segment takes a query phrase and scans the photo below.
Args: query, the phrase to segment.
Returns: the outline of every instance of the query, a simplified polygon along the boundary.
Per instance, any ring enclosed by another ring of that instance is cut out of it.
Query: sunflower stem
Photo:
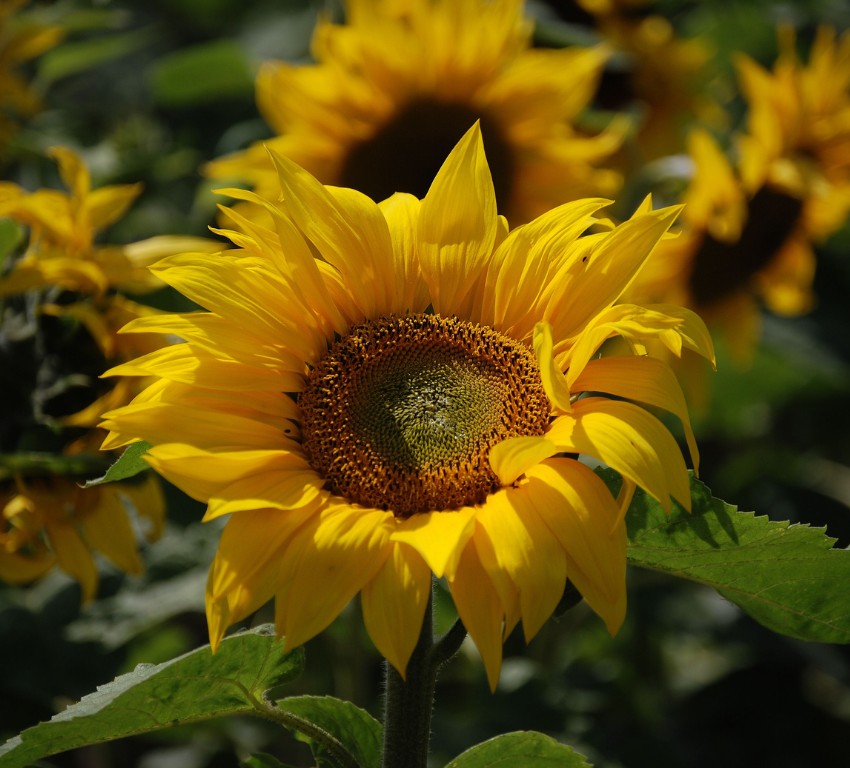
[[[385,676],[384,736],[382,768],[426,768],[429,748],[431,720],[437,671],[439,667],[431,653],[434,647],[433,630],[432,600],[428,602],[420,635],[407,667],[405,680],[388,661],[384,662]]]

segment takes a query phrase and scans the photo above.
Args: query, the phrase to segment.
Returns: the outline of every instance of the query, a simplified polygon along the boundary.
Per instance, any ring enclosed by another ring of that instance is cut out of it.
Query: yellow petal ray
[[[346,605],[375,575],[391,554],[390,534],[394,520],[392,513],[341,504],[327,507],[316,515],[293,537],[280,561],[280,581],[276,596],[275,621],[279,633],[285,635],[288,650],[299,646],[326,628],[339,614]]]
[[[238,479],[229,485],[218,490],[210,499],[204,521],[208,521],[223,515],[261,508],[268,508],[284,510],[309,508],[314,510],[328,498],[329,492],[323,490],[326,481],[310,468],[287,471],[274,467],[262,472]]]
[[[706,359],[716,368],[716,361],[714,347],[711,334],[702,318],[695,312],[687,308],[665,304],[651,304],[646,306],[649,311],[664,314],[677,320],[676,331],[680,336],[685,347],[692,350]]]
[[[402,543],[395,543],[391,553],[373,579],[362,588],[361,602],[364,622],[369,635],[382,656],[390,662],[404,679],[408,662],[418,639],[432,587],[431,569],[413,549]]]
[[[421,205],[417,231],[418,251],[423,277],[429,288],[435,312],[452,315],[463,302],[474,282],[486,267],[494,246],[497,229],[496,201],[492,180],[485,156],[479,127],[477,122],[464,136],[450,154],[438,173]]]
[[[138,554],[135,535],[117,489],[111,485],[98,488],[85,489],[84,493],[98,492],[96,500],[81,521],[84,536],[90,547],[104,555],[120,569],[131,574],[139,574],[142,570],[142,564]]]
[[[475,547],[478,559],[490,577],[490,581],[498,596],[500,603],[500,614],[503,619],[502,636],[506,637],[519,622],[522,618],[519,588],[508,569],[499,566],[499,559],[492,539],[481,525],[476,524],[475,530],[469,544]]]
[[[272,344],[279,343],[282,338],[286,338],[289,349],[296,354],[305,355],[311,347],[300,338],[301,332],[306,330],[300,318],[310,313],[291,297],[284,301],[280,299],[287,294],[287,283],[269,269],[262,270],[259,262],[233,257],[226,253],[212,260],[208,254],[182,254],[166,258],[151,267],[154,274],[180,292],[200,305]]]
[[[571,411],[571,396],[570,389],[565,376],[555,362],[554,349],[554,343],[552,335],[552,326],[547,322],[539,322],[534,325],[533,336],[533,346],[537,360],[543,385],[551,404],[563,413]]]
[[[438,578],[449,576],[454,570],[461,552],[474,530],[476,510],[470,506],[458,510],[430,512],[414,515],[406,519],[398,521],[391,537],[393,542],[404,542],[417,551]]]
[[[213,357],[189,344],[183,343],[165,347],[109,369],[102,376],[158,376],[169,380],[206,388],[246,392],[261,390],[296,392],[304,388],[304,377],[302,373],[258,365],[250,365],[245,361]]]
[[[82,604],[88,603],[94,598],[97,590],[98,576],[94,561],[91,554],[73,525],[65,522],[46,521],[45,530],[59,567],[80,583],[82,594]]]
[[[237,328],[230,322],[213,314],[196,312],[185,314],[159,314],[133,319],[121,328],[120,333],[153,333],[174,335],[215,357],[244,361],[249,365],[293,372],[304,372],[304,361],[284,348],[285,339],[281,339],[280,345],[269,345],[261,338],[250,334],[245,328]]]
[[[689,416],[687,404],[680,385],[669,365],[659,360],[645,356],[620,356],[592,360],[585,366],[573,385],[576,392],[601,392],[636,401],[669,411],[679,418],[683,426],[692,462],[697,473],[699,465],[699,455]]]
[[[491,467],[498,477],[502,486],[510,486],[531,467],[558,452],[558,447],[551,441],[544,437],[526,436],[509,438],[497,444],[490,450],[489,459]]]
[[[308,464],[302,455],[283,450],[254,450],[213,452],[204,450],[194,445],[169,443],[153,446],[144,457],[151,466],[193,498],[205,502],[222,489],[242,478],[273,470],[279,471],[308,470]]]
[[[492,575],[494,571],[505,571],[518,588],[525,641],[530,641],[553,612],[563,594],[566,578],[566,566],[563,551],[537,513],[533,492],[525,485],[492,495],[478,512],[478,523],[491,541],[495,562],[487,562],[484,549],[477,548],[483,567]]]
[[[552,459],[530,470],[526,490],[539,515],[563,547],[567,560],[567,578],[575,585],[589,605],[604,621],[612,635],[618,630],[625,616],[626,598],[626,528],[620,519],[618,505],[600,478],[587,466],[571,459]]]
[[[112,185],[93,190],[86,198],[85,205],[90,225],[93,230],[100,230],[120,219],[142,191],[143,185],[139,183],[126,185]]]
[[[339,271],[358,307],[365,317],[374,317],[377,310],[388,312],[387,302],[386,277],[392,265],[392,246],[387,224],[376,204],[367,197],[353,190],[330,189],[321,185],[314,177],[287,158],[271,151],[271,157],[278,175],[285,206],[294,221],[304,234],[316,247],[324,259]]]
[[[570,338],[587,325],[590,319],[613,303],[631,283],[659,240],[674,222],[682,207],[672,207],[638,215],[621,224],[609,233],[594,240],[595,246],[589,254],[577,250],[576,257],[582,261],[584,267],[580,273],[570,273],[570,279],[557,279],[558,290],[553,293],[544,316],[552,322],[555,338]],[[562,269],[561,275],[570,270],[569,260]]]
[[[286,446],[284,434],[277,427],[259,421],[225,412],[208,411],[179,405],[153,403],[151,404],[132,405],[105,414],[101,427],[121,435],[133,435],[134,439],[144,440],[154,445],[173,442],[174,436],[182,434],[192,435],[194,446],[211,451],[223,451],[245,449],[278,449]],[[102,449],[108,449],[123,444],[118,440],[104,442]]]
[[[479,558],[474,546],[469,545],[464,548],[454,575],[449,581],[452,597],[459,615],[482,657],[491,691],[495,691],[498,681],[502,659],[503,633],[503,611],[499,596]]]
[[[421,276],[417,251],[416,232],[421,202],[411,194],[397,193],[378,204],[387,221],[393,246],[394,260],[394,292],[391,298],[396,306],[408,307],[411,312],[423,312],[430,302],[427,286]]]
[[[671,496],[690,510],[690,486],[686,467],[678,445],[670,433],[660,421],[642,408],[631,403],[588,396],[575,402],[572,415],[563,416],[553,422],[546,436],[564,452],[589,455],[601,461],[632,480],[660,502],[664,509],[670,511]]]
[[[278,576],[281,560],[287,543],[293,535],[312,515],[311,511],[297,510],[284,511],[274,510],[255,510],[231,518],[223,530],[217,553],[209,573],[206,592],[207,612],[211,644],[215,650],[228,626],[242,619],[272,597],[279,583]]]
[[[553,289],[552,278],[563,261],[565,248],[592,224],[594,213],[610,202],[599,197],[567,203],[545,213],[533,221],[509,232],[497,249],[487,271],[483,292],[481,321],[518,338],[524,338],[540,314],[531,310],[541,302],[541,297]]]

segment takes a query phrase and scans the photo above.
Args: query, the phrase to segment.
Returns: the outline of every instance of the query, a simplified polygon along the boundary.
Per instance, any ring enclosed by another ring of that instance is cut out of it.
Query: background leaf
[[[85,487],[89,487],[126,479],[134,476],[150,468],[144,458],[144,454],[150,449],[151,445],[143,440],[130,445],[122,454],[109,468],[103,476],[86,482]]]
[[[553,768],[589,768],[590,765],[583,756],[568,746],[559,743],[546,735],[535,732],[516,732],[499,736],[471,748],[449,763],[445,768],[533,768],[537,766]]]
[[[298,696],[275,701],[276,707],[314,724],[334,736],[356,761],[361,768],[379,768],[381,763],[382,741],[382,726],[376,719],[352,703],[331,697],[307,696]],[[321,745],[308,738],[319,766],[336,765],[326,760]]]
[[[21,768],[43,757],[78,747],[227,715],[252,712],[255,708],[253,701],[260,698],[267,689],[298,677],[303,667],[303,651],[284,654],[282,643],[276,639],[273,625],[264,625],[254,630],[224,639],[216,655],[206,646],[160,665],[138,665],[134,671],[119,677],[55,716],[49,721],[32,727],[0,747],[0,768]]]
[[[850,600],[847,595],[847,585],[850,581],[850,551],[833,548],[834,540],[826,536],[823,529],[777,521],[743,512],[714,497],[704,484],[692,477],[693,512],[689,514],[678,506],[668,517],[656,501],[642,492],[637,493],[627,516],[629,539],[628,559],[631,564],[709,585],[765,626],[777,632],[804,640],[828,643],[850,643]],[[604,472],[605,481],[613,482],[612,473]]]

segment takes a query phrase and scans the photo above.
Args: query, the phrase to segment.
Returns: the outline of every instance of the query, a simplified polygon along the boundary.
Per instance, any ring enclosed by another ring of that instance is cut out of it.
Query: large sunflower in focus
[[[158,336],[118,336],[118,330],[130,320],[151,315],[154,311],[118,293],[117,289],[144,291],[163,286],[145,267],[160,256],[191,248],[210,248],[211,240],[165,236],[127,245],[106,245],[95,242],[103,229],[121,217],[140,191],[140,185],[117,185],[94,188],[88,170],[79,155],[64,147],[52,150],[67,190],[41,189],[31,192],[11,183],[0,183],[0,220],[7,252],[0,274],[0,580],[18,584],[31,582],[57,566],[79,582],[84,602],[94,597],[98,587],[97,552],[128,573],[139,573],[142,566],[138,550],[139,529],[151,540],[161,533],[166,509],[157,478],[98,487],[82,488],[83,481],[105,472],[108,458],[98,450],[104,434],[96,427],[103,410],[128,403],[142,383],[128,379],[112,383],[98,378],[106,368],[161,347]],[[127,513],[131,508],[138,513],[136,529]]]
[[[320,20],[312,40],[316,65],[296,66],[278,62],[265,64],[257,79],[257,96],[261,112],[278,136],[210,164],[209,175],[249,181],[263,196],[275,192],[277,182],[265,145],[296,162],[325,183],[354,188],[379,201],[400,190],[421,198],[449,151],[476,120],[480,122],[493,176],[499,210],[515,223],[526,221],[560,203],[589,195],[612,194],[621,183],[617,173],[597,167],[617,150],[621,137],[617,129],[593,136],[577,127],[577,121],[592,99],[606,55],[602,49],[531,50],[532,22],[523,18],[521,0],[412,0],[347,0],[348,21],[343,26]]]
[[[280,187],[271,198],[227,190],[270,215],[268,229],[257,218],[226,210],[237,229],[227,233],[237,247],[220,255],[184,254],[156,265],[156,274],[210,311],[136,320],[125,331],[175,334],[186,341],[114,369],[111,373],[159,377],[128,406],[104,415],[110,449],[142,439],[152,444],[147,460],[156,470],[208,506],[207,520],[230,514],[208,581],[207,608],[212,645],[217,647],[226,629],[274,597],[277,629],[293,648],[323,630],[359,591],[367,629],[380,651],[402,674],[419,634],[433,576],[446,578],[460,616],[482,653],[491,685],[498,679],[503,638],[520,621],[530,639],[554,610],[569,579],[614,633],[625,613],[625,505],[638,485],[665,505],[690,502],[685,461],[671,433],[644,405],[671,411],[682,420],[695,454],[682,393],[668,366],[645,353],[648,342],[660,342],[676,354],[686,347],[711,356],[710,341],[701,320],[685,309],[617,303],[620,296],[679,211],[642,209],[618,227],[596,216],[607,200],[574,200],[509,233],[498,209],[479,130],[475,126],[452,151],[423,200],[400,193],[378,204],[354,190],[325,186],[287,159],[272,152]],[[577,454],[586,454],[619,470],[625,488],[618,500]],[[599,358],[600,347],[611,337],[623,338],[635,354]]]

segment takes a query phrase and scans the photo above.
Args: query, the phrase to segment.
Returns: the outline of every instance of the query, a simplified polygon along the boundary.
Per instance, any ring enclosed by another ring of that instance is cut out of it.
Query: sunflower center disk
[[[534,355],[526,346],[491,329],[460,320],[421,314],[383,318],[360,325],[332,346],[313,372],[298,401],[301,412],[303,447],[312,466],[325,477],[332,492],[356,504],[393,511],[398,517],[480,503],[501,486],[487,459],[491,447],[509,437],[544,434],[550,410]]]

